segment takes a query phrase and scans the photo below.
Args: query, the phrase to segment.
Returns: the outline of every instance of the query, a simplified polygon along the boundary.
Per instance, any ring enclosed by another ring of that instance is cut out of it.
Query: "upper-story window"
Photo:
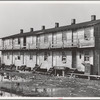
[[[20,38],[18,38],[18,44],[20,44]]]
[[[44,43],[47,43],[48,41],[48,35],[46,33],[44,36]]]
[[[84,31],[84,39],[86,40],[90,40],[90,35],[91,33],[90,28],[85,28]]]

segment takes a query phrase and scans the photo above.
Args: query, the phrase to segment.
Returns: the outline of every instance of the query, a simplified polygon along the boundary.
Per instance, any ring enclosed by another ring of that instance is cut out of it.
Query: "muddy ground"
[[[30,81],[23,81],[23,79],[18,83],[21,83],[17,86],[16,84],[17,83],[12,80],[12,82],[10,81],[5,81],[7,82],[2,81],[0,84],[0,87],[4,87],[9,89],[13,89],[12,88],[16,90],[17,91],[22,90],[23,92],[30,93],[34,93],[32,92],[37,91],[41,93],[42,95],[40,96],[48,97],[100,97],[100,80],[92,80],[77,78],[62,77],[41,75],[39,75],[34,74],[32,75],[36,77],[30,79]],[[35,96],[39,96],[40,95],[33,95]]]

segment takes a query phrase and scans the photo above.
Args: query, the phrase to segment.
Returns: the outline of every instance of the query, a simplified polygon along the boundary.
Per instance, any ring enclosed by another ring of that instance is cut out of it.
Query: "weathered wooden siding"
[[[28,67],[34,68],[36,63],[36,52],[26,52],[28,53],[24,53],[24,64]],[[30,59],[30,54],[32,57],[32,59]]]
[[[3,53],[3,61],[4,59],[3,63],[6,65],[8,65],[12,64],[12,56],[11,52],[7,52]],[[8,60],[7,55],[9,55],[9,59]]]
[[[66,63],[63,63],[62,60],[62,51],[58,51],[54,51],[56,52],[53,52],[53,66],[63,66],[67,67],[72,68],[72,52],[71,51],[63,51],[64,52],[65,52],[66,56]]]
[[[49,33],[48,36],[48,42],[51,43],[52,43],[52,33]]]
[[[95,74],[100,75],[100,24],[96,25],[95,25],[94,29],[95,43],[94,56],[94,60],[93,63],[94,61],[93,74]]]
[[[77,60],[76,59],[77,63],[76,61],[77,67],[76,68],[80,71],[85,71],[85,66],[81,63],[91,63],[89,64],[93,65],[93,50],[89,50],[89,61],[84,61],[84,56],[85,50],[80,50],[82,51],[77,51],[77,58],[76,56]]]
[[[23,47],[24,42],[23,41],[23,37],[21,37],[20,40],[20,46]]]
[[[48,56],[46,61],[45,59],[44,61],[44,56],[45,52],[38,52],[38,53],[37,56],[38,54],[37,59],[37,64],[42,66],[41,67],[41,68],[48,69],[52,67],[52,52],[50,51],[46,51]]]

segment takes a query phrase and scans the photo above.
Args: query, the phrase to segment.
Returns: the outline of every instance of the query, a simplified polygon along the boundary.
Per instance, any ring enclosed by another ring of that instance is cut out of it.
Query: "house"
[[[55,73],[57,76],[57,71],[63,74],[64,70],[64,68],[75,68],[79,71],[83,71],[82,72],[91,74],[96,75],[100,75],[100,32],[100,20],[96,20],[96,16],[94,15],[92,15],[90,21],[80,23],[76,23],[76,20],[74,19],[71,20],[71,25],[63,26],[59,26],[59,23],[55,23],[55,28],[45,29],[45,25],[44,27],[43,25],[41,30],[34,31],[34,30],[32,27],[29,32],[23,32],[23,29],[20,30],[20,33],[13,35],[1,38],[2,42],[0,48],[2,55],[1,60],[2,64],[9,65],[13,64],[17,67],[19,67],[23,65],[25,65],[28,67],[34,68],[36,64],[40,66],[42,70],[43,69],[46,69],[47,71],[51,68],[53,67],[56,69],[56,73]]]

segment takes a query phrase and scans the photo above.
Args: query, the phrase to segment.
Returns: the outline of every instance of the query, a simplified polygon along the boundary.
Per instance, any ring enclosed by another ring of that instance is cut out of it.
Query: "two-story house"
[[[9,65],[13,64],[17,67],[19,66],[25,65],[28,67],[34,68],[37,63],[40,67],[41,65],[41,69],[46,69],[48,70],[53,67],[57,68],[57,70],[55,71],[62,69],[66,67],[71,68],[76,68],[80,71],[84,71],[83,72],[90,69],[86,67],[89,65],[90,65],[91,69],[90,74],[99,74],[100,76],[100,45],[99,47],[100,41],[100,37],[99,33],[100,29],[100,20],[96,20],[96,16],[94,15],[92,15],[90,21],[80,23],[76,23],[76,20],[74,19],[71,20],[71,25],[63,26],[59,26],[59,23],[55,23],[55,28],[45,29],[45,26],[42,26],[42,29],[37,31],[34,31],[32,27],[30,30],[30,32],[23,32],[22,28],[20,31],[20,33],[13,35],[1,38],[2,40],[2,44],[0,48],[0,49],[2,52],[2,64]],[[63,70],[61,70],[61,73],[63,73]]]

